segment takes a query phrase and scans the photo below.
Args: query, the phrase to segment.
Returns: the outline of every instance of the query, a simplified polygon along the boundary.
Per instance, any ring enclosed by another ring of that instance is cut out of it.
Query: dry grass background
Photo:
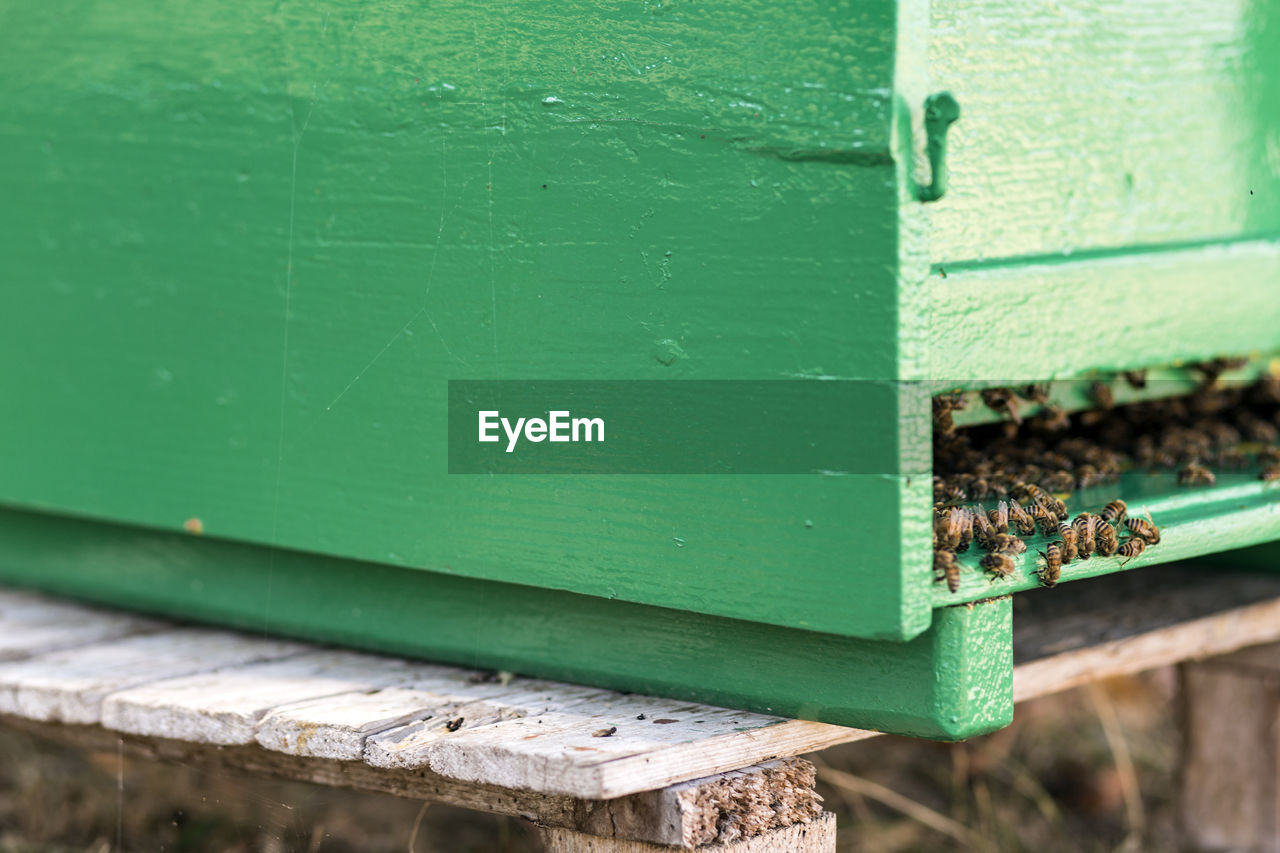
[[[989,736],[951,745],[885,737],[834,748],[815,757],[826,807],[838,814],[840,850],[909,853],[929,851],[1029,851],[1055,853],[1176,850],[1174,790],[1177,757],[1176,682],[1171,669],[1118,680],[1020,705],[1014,725]],[[339,853],[346,851],[413,853],[532,853],[541,849],[534,831],[520,821],[395,798],[278,781],[100,753],[84,754],[0,729],[0,851],[7,853],[107,853],[118,850],[227,853]]]

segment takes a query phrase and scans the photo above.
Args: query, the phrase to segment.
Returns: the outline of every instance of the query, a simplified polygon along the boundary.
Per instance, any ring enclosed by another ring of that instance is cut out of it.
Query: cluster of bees
[[[986,552],[978,564],[995,577],[1006,577],[1016,569],[1015,557],[1028,549],[1022,538],[1039,534],[1051,539],[1039,552],[1039,576],[1046,587],[1057,584],[1062,566],[1095,554],[1132,559],[1160,542],[1160,532],[1149,515],[1131,514],[1123,500],[1113,500],[1095,514],[1083,511],[1071,519],[1063,498],[1076,491],[1117,481],[1124,470],[1174,470],[1180,486],[1213,486],[1219,472],[1258,467],[1262,481],[1280,479],[1280,376],[1266,376],[1249,386],[1221,387],[1218,374],[1239,366],[1235,361],[1220,359],[1195,367],[1203,378],[1192,395],[1115,406],[1111,387],[1095,381],[1088,390],[1096,408],[1072,415],[1053,405],[1043,384],[982,391],[982,403],[1003,416],[1000,423],[957,429],[951,415],[964,404],[959,394],[934,397],[934,570],[954,593],[960,585],[960,570],[955,556],[975,546]],[[1123,378],[1138,389],[1146,385],[1145,375],[1130,372]],[[1023,419],[1021,411],[1028,403],[1040,406],[1036,416]]]
[[[1160,541],[1160,532],[1149,515],[1145,518],[1129,516],[1127,506],[1123,500],[1113,500],[1096,515],[1084,511],[1068,522],[1069,513],[1063,501],[1031,484],[1019,483],[1016,488],[1029,502],[1026,506],[1016,497],[1001,501],[995,509],[987,510],[955,506],[941,508],[934,513],[934,570],[939,579],[945,579],[952,593],[960,587],[960,569],[955,554],[967,551],[973,543],[987,552],[978,564],[997,577],[1008,577],[1016,568],[1014,555],[1025,553],[1027,546],[1021,536],[1033,536],[1038,528],[1045,537],[1059,536],[1038,553],[1043,561],[1038,573],[1045,587],[1056,586],[1063,566],[1079,559],[1088,560],[1095,553],[1104,557],[1118,555],[1128,561]],[[1125,529],[1129,536],[1122,543],[1119,529]]]

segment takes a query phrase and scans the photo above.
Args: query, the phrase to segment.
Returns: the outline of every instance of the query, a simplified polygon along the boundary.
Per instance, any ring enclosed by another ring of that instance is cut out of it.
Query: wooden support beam
[[[833,814],[824,813],[810,821],[775,830],[753,838],[698,848],[699,853],[796,853],[833,853],[836,849],[836,821]],[[671,853],[672,847],[649,843],[606,838],[558,828],[549,828],[542,831],[546,853]]]
[[[1180,808],[1187,840],[1194,849],[1209,851],[1240,851],[1250,853],[1280,853],[1280,642],[1182,666],[1184,754],[1180,792]]]

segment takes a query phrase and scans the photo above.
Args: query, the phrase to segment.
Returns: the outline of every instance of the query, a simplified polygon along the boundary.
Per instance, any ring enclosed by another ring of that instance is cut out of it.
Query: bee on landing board
[[[1078,538],[1075,528],[1064,522],[1059,522],[1058,531],[1061,541],[1060,547],[1063,564],[1068,564],[1077,558],[1078,554],[1077,542]]]
[[[992,550],[995,537],[997,532],[989,520],[987,515],[980,506],[972,515],[974,538],[984,550]]]
[[[1115,403],[1114,395],[1110,386],[1101,381],[1096,381],[1091,384],[1089,391],[1092,398],[1097,406],[1101,409],[1110,409],[1114,407]]]
[[[1009,505],[1007,501],[1001,500],[996,509],[988,511],[988,519],[997,533],[1007,533],[1009,529]]]
[[[981,397],[985,405],[993,411],[1003,414],[1007,414],[1014,423],[1020,426],[1022,421],[1018,410],[1017,399],[1011,390],[1006,388],[985,389],[981,393]]]
[[[1116,499],[1106,505],[1099,515],[1102,521],[1120,523],[1125,517],[1127,513],[1127,504],[1122,500]]]
[[[1215,485],[1216,478],[1212,471],[1198,462],[1191,462],[1179,471],[1177,477],[1177,482],[1181,485]]]
[[[1044,551],[1038,552],[1045,562],[1040,571],[1040,576],[1044,587],[1052,588],[1058,583],[1061,574],[1062,556],[1058,542],[1051,542]]]
[[[1009,554],[999,551],[994,551],[984,556],[980,562],[981,567],[999,577],[1007,577],[1015,571],[1016,565],[1013,559]]]
[[[1029,536],[1034,535],[1036,528],[1036,522],[1034,517],[1019,503],[1017,499],[1012,499],[1009,503],[1009,517],[1013,522],[1019,534],[1023,536]]]
[[[1026,549],[1026,545],[1024,541],[1016,535],[997,533],[992,541],[990,551],[1013,554],[1025,553]]]
[[[945,579],[950,592],[955,593],[960,587],[960,570],[953,551],[939,549],[934,552],[934,572],[937,579]]]
[[[1147,543],[1143,538],[1137,537],[1130,537],[1120,546],[1118,551],[1119,555],[1125,558],[1120,565],[1122,566],[1145,551]]]
[[[1094,527],[1095,517],[1087,511],[1076,516],[1072,523],[1077,535],[1077,547],[1080,558],[1086,560],[1090,559],[1095,547],[1095,532]]]
[[[1130,531],[1132,535],[1143,540],[1149,545],[1155,545],[1159,543],[1161,538],[1159,529],[1154,523],[1148,512],[1146,518],[1130,517],[1125,519],[1124,526]]]
[[[1051,536],[1057,532],[1058,521],[1055,514],[1046,509],[1042,503],[1034,503],[1030,508],[1030,513],[1036,522],[1042,534],[1047,537]]]
[[[1094,523],[1097,552],[1101,557],[1109,557],[1114,555],[1119,547],[1118,533],[1115,527],[1100,518],[1096,518]]]
[[[932,399],[933,427],[943,434],[952,434],[955,429],[952,412],[962,410],[965,406],[962,394],[956,393],[938,395]]]

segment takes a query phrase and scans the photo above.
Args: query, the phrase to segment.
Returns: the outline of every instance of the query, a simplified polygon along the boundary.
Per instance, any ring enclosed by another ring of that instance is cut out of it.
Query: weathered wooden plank
[[[1186,660],[1216,655],[1280,639],[1280,577],[1218,570],[1212,567],[1159,566],[1021,597],[1015,607],[1015,650],[1014,691],[1015,702],[1075,687],[1096,678],[1131,673]]]
[[[578,720],[621,696],[617,692],[573,685],[525,682],[525,686],[457,707],[451,716],[420,720],[390,729],[368,739],[363,758],[373,766],[410,768],[429,765],[436,746],[443,736],[453,739],[463,736],[463,732],[481,730],[502,737],[502,733],[515,734],[509,726],[493,727],[497,724],[516,719],[531,718],[542,720],[549,714],[560,713]]]
[[[786,826],[810,821],[822,814],[821,799],[814,789],[816,768],[809,762],[793,757],[612,800],[601,801],[591,813],[580,820],[576,829],[589,835],[610,836],[690,848],[715,843],[727,843],[762,835]]]
[[[307,648],[301,644],[256,638],[224,631],[180,628],[158,633],[140,635],[54,652],[0,665],[0,712],[18,714],[32,719],[81,723],[99,722],[104,698],[117,691],[163,679],[232,665],[302,654]]]
[[[1254,853],[1277,853],[1280,849],[1280,644],[1273,644],[1216,659],[1181,666],[1183,706],[1184,750],[1179,802],[1184,829],[1195,850],[1239,850]]]
[[[258,744],[225,746],[127,734],[92,725],[50,725],[15,716],[0,716],[0,725],[85,750],[120,750],[143,758],[190,764],[445,803],[475,810],[524,818],[544,825],[575,829],[598,836],[661,842],[673,838],[708,838],[714,819],[716,836],[735,837],[737,832],[768,831],[771,821],[759,808],[765,800],[778,804],[777,819],[801,819],[815,809],[819,801],[810,783],[813,765],[799,759],[789,759],[687,782],[666,791],[651,791],[606,801],[592,800],[446,779],[426,768],[414,770],[374,768],[362,763],[290,755],[261,748]]]
[[[836,849],[836,823],[834,815],[825,813],[811,821],[775,830],[753,838],[698,848],[703,853],[778,853],[783,850],[789,853],[833,853]],[[605,838],[560,828],[547,828],[542,835],[547,853],[663,853],[672,847],[645,842]]]
[[[426,762],[399,759],[400,752],[408,749],[416,733],[434,732],[461,718],[461,725],[472,727],[530,713],[533,701],[519,702],[521,696],[546,703],[566,701],[579,690],[593,694],[608,694],[604,691],[517,679],[512,683],[481,681],[482,674],[431,665],[414,665],[408,682],[383,689],[321,697],[278,707],[266,715],[257,729],[256,740],[265,747],[293,754],[349,760],[359,760],[366,752],[366,742],[374,736],[394,729],[399,735],[381,741],[383,746],[373,754],[382,759],[370,761],[376,766],[418,767]]]
[[[169,627],[169,623],[126,613],[92,609],[65,603],[41,595],[11,590],[0,590],[0,661],[16,660],[37,654],[150,631],[157,631]]]
[[[866,737],[871,734],[814,723],[776,720],[770,725],[736,711],[701,706],[623,699],[608,707],[598,706],[589,713],[556,712],[512,720],[499,726],[483,727],[435,740],[428,751],[427,762],[437,772],[450,777],[500,784],[532,783],[540,790],[563,792],[591,791],[594,798],[610,798],[639,790],[660,788],[687,777],[690,766],[702,768],[698,776],[725,771],[780,755],[794,754]]]
[[[166,680],[114,694],[103,704],[102,721],[105,727],[126,732],[218,744],[252,743],[258,723],[272,708],[310,698],[383,688],[410,680],[413,663],[405,661],[342,651],[316,651],[283,660],[223,669],[200,675]]]

